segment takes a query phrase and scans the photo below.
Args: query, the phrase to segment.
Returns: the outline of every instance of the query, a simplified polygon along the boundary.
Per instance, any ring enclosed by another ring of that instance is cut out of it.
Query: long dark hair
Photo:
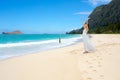
[[[89,29],[89,22],[88,24],[87,22],[84,24],[87,24]]]
[[[89,22],[90,18],[89,17],[87,21],[88,27],[89,29]]]
[[[89,27],[89,22],[88,24],[88,29]]]

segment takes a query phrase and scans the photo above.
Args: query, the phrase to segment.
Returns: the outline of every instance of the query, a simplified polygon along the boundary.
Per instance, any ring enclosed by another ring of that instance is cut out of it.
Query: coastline
[[[80,42],[76,44],[60,48],[44,51],[39,53],[26,55],[12,58],[0,61],[0,78],[3,80],[119,80],[120,78],[120,74],[119,76],[120,70],[119,71],[120,63],[120,53],[119,55],[120,49],[120,35],[114,34],[91,34],[92,36],[91,40],[94,45],[96,49],[96,51],[92,53],[83,54],[83,44],[84,43]]]
[[[1,39],[3,40],[0,40],[0,60],[9,58],[19,56],[26,55],[34,53],[38,53],[39,51],[39,53],[45,51],[58,48],[66,46],[69,46],[74,44],[78,42],[81,42],[81,38],[80,35],[69,35],[61,34],[61,39],[62,39],[61,41],[63,42],[59,43],[58,36],[57,34],[45,34],[47,35],[41,34],[37,35],[33,35],[29,34],[31,35],[14,35],[13,34],[11,39],[11,35],[9,36],[3,37],[5,36],[1,35]],[[15,37],[17,37],[17,39],[16,40],[12,39]],[[36,39],[36,37],[39,37],[39,40]],[[24,39],[19,39],[19,37],[21,37]],[[44,41],[43,39],[44,37]],[[26,37],[28,38],[25,38]]]

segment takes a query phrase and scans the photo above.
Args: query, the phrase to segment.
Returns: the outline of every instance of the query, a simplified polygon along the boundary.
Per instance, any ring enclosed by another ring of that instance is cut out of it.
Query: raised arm
[[[89,23],[89,19],[91,18],[88,18],[86,22],[87,25]]]

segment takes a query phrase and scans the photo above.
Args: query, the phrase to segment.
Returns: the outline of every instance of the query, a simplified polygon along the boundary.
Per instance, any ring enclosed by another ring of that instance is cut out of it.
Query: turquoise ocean
[[[81,35],[69,34],[30,34],[10,35],[0,34],[0,60],[9,58],[17,56],[21,56],[22,55],[34,53],[43,51],[51,49],[58,48],[74,44],[81,41],[82,40]],[[61,43],[59,45],[59,38],[61,39]]]

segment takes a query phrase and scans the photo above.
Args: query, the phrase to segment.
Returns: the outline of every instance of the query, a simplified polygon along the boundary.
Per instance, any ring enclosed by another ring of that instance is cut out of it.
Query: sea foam
[[[77,37],[63,38],[62,37],[60,45],[59,43],[59,39],[46,40],[40,41],[39,40],[35,41],[32,40],[31,42],[31,40],[27,41],[18,42],[16,43],[12,43],[0,44],[0,59],[4,59],[17,56],[28,54],[39,52],[51,49],[62,47],[74,44],[77,42],[81,41],[82,38],[79,36]]]

